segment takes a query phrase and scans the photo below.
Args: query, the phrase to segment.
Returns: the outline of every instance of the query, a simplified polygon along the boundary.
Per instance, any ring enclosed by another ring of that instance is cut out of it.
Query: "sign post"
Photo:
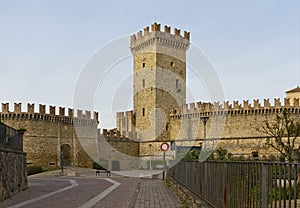
[[[64,155],[62,152],[60,156],[61,162],[61,170],[62,174],[64,171],[64,167],[63,163]]]
[[[162,179],[165,180],[166,163],[165,156],[166,151],[169,149],[169,144],[165,142],[163,142],[160,147],[163,152],[163,174]]]

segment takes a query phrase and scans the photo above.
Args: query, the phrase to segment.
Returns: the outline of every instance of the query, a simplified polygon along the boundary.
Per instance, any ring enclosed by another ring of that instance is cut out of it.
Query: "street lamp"
[[[209,118],[208,116],[204,116],[199,118],[202,120],[204,127],[204,149],[206,149],[206,125]]]

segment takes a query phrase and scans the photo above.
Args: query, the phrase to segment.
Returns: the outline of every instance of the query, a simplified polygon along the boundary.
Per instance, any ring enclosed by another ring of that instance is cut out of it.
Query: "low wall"
[[[0,147],[0,201],[2,201],[8,198],[14,194],[18,192],[22,191],[26,189],[28,184],[27,176],[26,159],[26,153],[16,150],[8,149],[4,149]]]
[[[198,196],[182,185],[174,179],[167,174],[167,179],[166,179],[170,185],[170,187],[176,194],[180,199],[183,202],[191,208],[213,208],[206,203]]]

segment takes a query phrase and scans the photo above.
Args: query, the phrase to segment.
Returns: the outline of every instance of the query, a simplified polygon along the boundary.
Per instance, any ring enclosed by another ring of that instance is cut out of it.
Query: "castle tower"
[[[133,55],[134,69],[134,103],[135,129],[137,138],[142,141],[165,140],[169,139],[168,128],[168,119],[171,108],[179,106],[186,103],[186,52],[189,46],[190,40],[190,33],[185,31],[183,37],[180,33],[180,29],[174,29],[174,34],[171,34],[171,28],[167,26],[164,27],[164,31],[161,31],[160,24],[155,23],[151,25],[151,31],[148,27],[134,35],[131,36],[131,51]]]

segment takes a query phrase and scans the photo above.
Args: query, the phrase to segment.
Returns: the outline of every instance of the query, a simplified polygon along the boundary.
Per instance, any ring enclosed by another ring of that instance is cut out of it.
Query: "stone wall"
[[[207,137],[206,135],[207,145],[221,146],[237,156],[251,157],[253,152],[258,152],[260,157],[267,158],[271,156],[277,156],[277,153],[273,149],[269,148],[265,145],[266,135],[257,130],[262,127],[264,121],[272,122],[276,117],[279,114],[285,109],[289,110],[293,119],[300,122],[300,108],[298,103],[298,99],[295,99],[296,106],[290,106],[290,99],[285,99],[283,106],[279,99],[275,99],[273,107],[268,100],[264,100],[264,106],[261,106],[258,100],[255,100],[252,107],[248,102],[244,102],[244,106],[239,105],[236,101],[230,106],[227,101],[223,106],[216,104],[214,105],[201,104],[201,103],[190,105],[190,108],[185,107],[180,109],[174,109],[174,113],[171,113],[170,126],[170,140],[174,140],[179,141],[185,139],[197,140],[204,145],[204,126],[201,118],[205,116],[209,117],[206,127]],[[297,149],[300,144],[299,140],[297,140],[295,146]],[[195,105],[197,108],[193,109]]]
[[[164,32],[160,30],[160,24],[155,23],[151,25],[151,32],[147,26],[143,32],[139,31],[136,35],[131,36],[131,43],[130,47],[133,55],[134,85],[134,100],[135,130],[137,138],[141,141],[161,140],[168,137],[167,121],[169,112],[172,107],[179,106],[186,102],[186,52],[189,46],[189,33],[185,31],[182,37],[180,33],[180,29],[175,29],[172,35],[170,27],[166,26]],[[121,128],[119,129],[122,133],[124,129],[128,130],[131,128]],[[120,127],[125,125],[120,125],[121,119],[117,119]]]
[[[252,104],[248,101],[243,101],[242,105],[235,101],[231,103],[225,101],[223,105],[216,103],[192,103],[188,105],[184,105],[179,108],[175,108],[171,110],[168,121],[168,136],[164,139],[146,142],[141,142],[140,147],[140,156],[146,156],[160,154],[160,149],[159,147],[162,142],[168,142],[175,141],[177,146],[198,146],[201,144],[204,148],[204,124],[202,120],[203,117],[208,117],[206,128],[206,144],[208,148],[214,148],[218,146],[225,148],[236,157],[252,158],[253,152],[258,152],[259,158],[279,157],[278,153],[265,145],[266,139],[266,135],[257,130],[262,127],[264,120],[271,122],[285,109],[289,109],[292,118],[297,121],[300,121],[300,107],[298,98],[293,99],[293,106],[291,106],[291,100],[287,98],[282,101],[275,99],[273,104],[270,103],[269,99],[265,99],[261,104],[258,100],[254,100]],[[298,139],[294,147],[297,148],[300,146],[300,142]],[[152,145],[151,153],[148,145]],[[126,115],[123,116],[126,120]],[[127,132],[128,136],[131,133]]]
[[[26,153],[24,153],[20,151],[8,149],[4,149],[0,147],[0,201],[2,201],[8,198],[15,193],[18,192],[22,191],[26,189],[28,184],[27,178],[26,159]]]
[[[98,123],[98,113],[94,113],[93,119],[91,113],[87,110],[84,115],[81,110],[77,110],[77,114],[75,117],[73,109],[68,109],[68,115],[65,115],[65,108],[59,107],[59,113],[56,113],[56,106],[49,106],[49,112],[46,111],[46,106],[40,104],[38,112],[35,112],[34,108],[34,104],[28,104],[26,112],[23,112],[20,104],[15,103],[13,111],[9,111],[9,104],[2,104],[2,112],[0,112],[0,118],[2,122],[16,129],[23,128],[27,130],[23,138],[23,149],[27,154],[27,163],[31,165],[37,165],[45,167],[54,166],[60,166],[60,155],[62,152],[62,146],[67,147],[68,151],[64,152],[70,155],[65,155],[66,163],[84,167],[91,167],[93,163],[93,159],[97,158],[98,151],[97,147],[98,135],[99,131],[97,127]]]
[[[139,142],[133,141],[123,138],[107,138],[100,136],[98,141],[99,145],[99,159],[98,163],[104,167],[110,170],[126,170],[135,169],[139,168]],[[117,167],[113,167],[114,165],[112,164],[118,164]]]

